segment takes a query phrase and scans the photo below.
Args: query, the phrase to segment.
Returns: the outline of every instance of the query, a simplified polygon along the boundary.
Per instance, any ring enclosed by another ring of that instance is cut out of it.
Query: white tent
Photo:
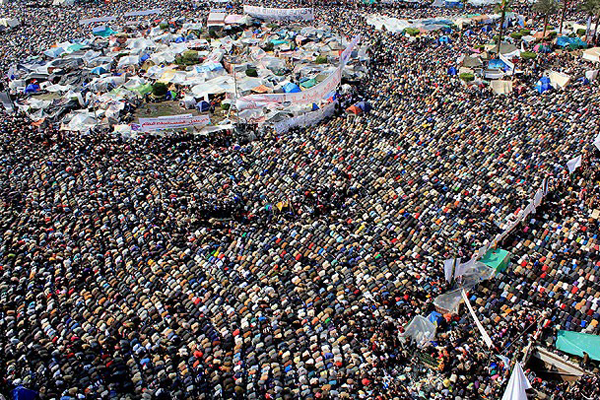
[[[569,84],[571,79],[570,76],[563,73],[553,71],[549,73],[550,82],[551,86],[555,89],[561,89],[565,87]]]
[[[589,61],[596,62],[600,62],[600,47],[595,47],[583,51],[582,58]]]
[[[20,23],[18,19],[12,18],[0,18],[0,26],[9,27],[9,28],[13,28],[19,25],[20,25]]]
[[[62,6],[64,7],[73,5],[76,2],[73,0],[53,0],[52,6]]]
[[[513,84],[512,81],[495,80],[490,83],[490,85],[493,90],[496,94],[507,94],[511,93],[513,88]]]
[[[532,388],[526,376],[525,375],[519,362],[517,362],[514,368],[508,383],[506,390],[503,395],[502,400],[527,400],[527,395],[526,390]]]

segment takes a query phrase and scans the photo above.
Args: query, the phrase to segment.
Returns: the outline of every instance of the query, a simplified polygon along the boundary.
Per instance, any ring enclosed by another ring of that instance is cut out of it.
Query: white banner
[[[284,8],[271,8],[245,5],[243,7],[244,13],[256,18],[278,20],[282,19],[289,20],[295,20],[310,21],[314,20],[314,12],[312,8],[292,8],[288,9]]]
[[[82,19],[79,21],[80,25],[85,25],[93,23],[99,23],[112,21],[116,19],[116,17],[114,16],[107,16],[105,17],[101,17],[85,19]]]
[[[337,88],[341,81],[343,68],[345,67],[346,63],[354,48],[360,39],[360,36],[356,36],[344,51],[342,55],[340,64],[336,70],[322,82],[310,89],[304,91],[293,93],[251,95],[239,98],[236,102],[236,106],[238,111],[255,108],[261,108],[266,106],[278,104],[285,105],[286,103],[293,104],[301,104],[316,103],[322,99]]]
[[[154,14],[158,14],[162,13],[162,9],[158,8],[159,9],[151,9],[139,11],[135,11],[129,12],[124,14],[124,17],[141,16],[145,16]]]
[[[477,327],[481,334],[484,341],[489,348],[493,348],[493,344],[491,339],[487,333],[479,320],[476,315],[471,305],[464,289],[461,290],[461,295],[470,313],[474,320]]]
[[[146,132],[168,129],[175,129],[193,126],[204,126],[210,123],[210,117],[207,115],[203,115],[195,116],[191,114],[185,114],[183,115],[168,116],[153,118],[140,118],[139,121],[140,130]]]
[[[330,116],[334,113],[337,102],[334,102],[316,111],[311,112],[276,123],[274,127],[277,133],[285,133],[290,129],[294,127],[304,127],[312,125],[317,123],[326,118]]]

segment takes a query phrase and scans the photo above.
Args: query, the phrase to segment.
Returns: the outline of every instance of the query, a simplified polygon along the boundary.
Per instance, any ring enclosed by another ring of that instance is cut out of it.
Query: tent
[[[595,47],[586,50],[583,52],[582,57],[583,59],[594,62],[600,62],[600,47]]]
[[[283,91],[286,93],[294,93],[301,92],[301,90],[299,86],[293,83],[289,83],[283,86]]]
[[[563,48],[567,47],[574,48],[586,48],[587,44],[579,38],[573,38],[565,36],[561,36],[556,39],[556,45]]]
[[[493,69],[499,69],[504,71],[508,69],[508,65],[503,61],[500,59],[491,59],[488,64],[488,68]]]
[[[225,19],[227,15],[226,13],[216,12],[211,12],[208,17],[207,24],[208,27],[223,27],[225,24]]]
[[[117,33],[109,27],[105,26],[100,26],[92,29],[92,32],[94,36],[107,37],[115,33]]]
[[[25,89],[25,93],[27,94],[36,92],[40,90],[40,86],[37,84],[29,84]]]
[[[90,72],[93,74],[100,75],[104,74],[108,72],[104,67],[100,66],[93,68]]]
[[[496,94],[508,94],[512,92],[513,85],[512,81],[497,80],[490,82],[490,85],[493,90]]]
[[[543,93],[551,89],[550,80],[548,77],[542,77],[536,84],[535,88],[538,93]]]
[[[563,73],[552,71],[549,75],[550,82],[551,86],[555,89],[561,89],[567,86],[570,82],[571,78],[570,76]]]
[[[497,248],[499,249],[492,249],[488,250],[486,254],[480,259],[480,262],[492,268],[496,271],[502,272],[506,270],[509,264],[510,260],[511,253],[506,250]]]
[[[75,3],[75,0],[53,0],[52,6],[60,6],[64,7],[71,6]]]
[[[461,1],[455,0],[445,0],[444,2],[444,6],[447,8],[462,8],[462,4]]]
[[[444,43],[448,44],[453,42],[452,41],[448,36],[442,36],[443,37],[440,37],[439,41],[440,43]]]
[[[312,87],[316,85],[317,83],[316,79],[312,78],[314,79],[309,79],[305,81],[300,84],[301,87],[307,89]]]
[[[572,355],[583,357],[585,351],[592,360],[600,361],[600,336],[584,333],[561,330],[559,330],[556,338],[555,347],[559,350]]]
[[[450,67],[448,70],[448,75],[453,76],[458,74],[456,73],[458,73],[456,68],[454,67]]]
[[[206,101],[202,100],[196,104],[196,108],[201,112],[206,112],[210,110],[210,103],[209,103]]]
[[[548,53],[552,52],[552,51],[551,47],[545,44],[537,44],[534,48],[533,50],[536,52],[541,53]]]
[[[7,28],[13,28],[19,25],[20,25],[20,21],[18,19],[12,18],[0,18],[0,26],[3,26]]]
[[[436,331],[436,326],[430,321],[426,318],[420,315],[416,315],[413,319],[407,326],[402,336],[412,338],[419,347],[423,347],[425,345],[429,342],[435,339]]]
[[[38,392],[26,388],[22,386],[19,386],[13,390],[11,392],[13,400],[33,400],[38,398]]]

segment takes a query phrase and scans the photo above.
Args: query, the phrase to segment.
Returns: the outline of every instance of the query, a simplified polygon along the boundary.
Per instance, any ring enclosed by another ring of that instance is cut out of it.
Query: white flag
[[[581,162],[582,158],[581,155],[580,155],[576,157],[567,162],[567,166],[569,170],[569,173],[573,173],[577,168],[581,166]]]
[[[491,339],[481,323],[477,317],[472,307],[464,289],[464,287],[461,291],[461,295],[470,313],[473,318],[476,325],[481,334],[484,341],[489,348],[494,347]]]
[[[501,400],[527,400],[526,390],[531,388],[531,386],[521,367],[519,362],[516,363],[503,396]]]

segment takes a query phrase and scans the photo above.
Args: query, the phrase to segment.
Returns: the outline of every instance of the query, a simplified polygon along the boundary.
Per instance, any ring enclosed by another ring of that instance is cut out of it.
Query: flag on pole
[[[503,396],[501,400],[527,400],[526,390],[532,388],[526,376],[525,375],[519,362],[516,363]]]
[[[477,317],[471,305],[464,288],[461,291],[461,295],[470,313],[474,320],[477,327],[481,334],[484,341],[488,347],[488,348],[492,348],[493,346],[492,340]]]
[[[581,166],[582,156],[580,155],[576,157],[567,162],[567,166],[570,174],[574,172],[577,168]]]

